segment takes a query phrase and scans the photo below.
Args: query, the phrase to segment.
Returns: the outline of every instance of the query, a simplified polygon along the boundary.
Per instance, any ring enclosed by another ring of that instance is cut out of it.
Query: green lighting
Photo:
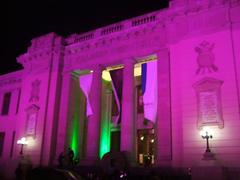
[[[100,154],[99,152],[100,158],[102,158],[104,154],[110,151],[110,136],[109,129],[108,125],[109,127],[108,119],[103,119],[101,130],[100,141]]]
[[[79,147],[78,149],[79,143],[79,120],[77,114],[78,113],[75,113],[73,121],[72,132],[71,136],[70,145],[71,148],[74,152],[75,158],[79,152]]]
[[[103,81],[103,91],[104,93],[102,95],[102,118],[101,123],[100,140],[100,148],[99,152],[100,160],[103,156],[103,155],[110,151],[110,129],[111,111],[109,107],[107,107],[107,104],[110,102],[107,102],[109,98],[107,97],[108,95],[104,92],[106,92],[106,88],[108,87],[110,83],[104,80]]]

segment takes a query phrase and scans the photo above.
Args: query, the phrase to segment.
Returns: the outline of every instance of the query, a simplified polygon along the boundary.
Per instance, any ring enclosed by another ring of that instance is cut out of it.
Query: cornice
[[[110,64],[117,64],[115,63],[122,64],[123,60],[129,57],[139,57],[148,55],[158,51],[159,47],[160,44],[161,46],[161,42],[159,41],[159,37],[155,36],[155,37],[143,39],[138,39],[134,41],[131,41],[123,43],[119,43],[119,44],[115,46],[111,46],[111,48],[105,47],[100,48],[96,48],[92,51],[71,54],[65,55],[64,60],[64,68],[67,69],[71,69],[82,68],[90,66],[96,63],[96,62],[103,65]]]
[[[21,71],[15,71],[17,72],[10,73],[3,75],[0,76],[0,87],[4,87],[6,86],[18,84],[22,82],[22,80],[23,70],[19,70]]]
[[[37,70],[38,72],[40,68],[41,69],[43,70],[46,69],[48,65],[49,67],[50,62],[53,58],[53,56],[57,56],[58,55],[63,56],[64,48],[63,38],[54,33],[51,33],[35,38],[31,41],[31,45],[26,53],[21,55],[17,57],[17,61],[24,66],[24,70],[28,72]]]
[[[10,85],[17,84],[22,82],[22,79],[20,78],[10,78],[12,79],[7,79],[3,81],[0,82],[0,87],[2,87]]]
[[[136,29],[137,28],[149,29],[149,26],[156,26],[161,24],[163,28],[170,24],[175,22],[180,20],[178,19],[190,17],[198,15],[202,13],[206,13],[224,8],[228,8],[232,9],[240,5],[239,0],[235,0],[225,1],[217,0],[213,2],[207,0],[199,1],[195,1],[191,0],[188,2],[175,0],[171,2],[169,8],[164,9],[133,18],[123,21],[117,23],[88,32],[81,34],[73,34],[66,38],[65,37],[65,42],[66,46],[72,45],[74,44],[78,44],[100,40],[100,44],[106,44],[105,38],[106,40],[113,35],[121,33],[126,34],[128,30],[130,33]],[[123,38],[118,36],[118,40]]]
[[[51,55],[52,53],[48,51],[42,54],[28,53],[22,55],[17,58],[17,61],[23,65],[25,72],[29,72],[39,70],[39,68],[43,69],[43,65],[45,67],[44,69],[48,67],[50,63],[49,63],[51,59],[52,56]]]

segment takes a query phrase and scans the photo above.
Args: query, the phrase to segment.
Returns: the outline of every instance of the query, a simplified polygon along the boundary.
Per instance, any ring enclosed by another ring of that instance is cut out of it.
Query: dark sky
[[[145,14],[146,13],[158,10],[168,6],[168,0],[130,0],[126,1],[116,0],[94,0],[96,1],[88,0],[66,0],[62,1],[58,0],[9,0],[7,10],[7,32],[3,38],[5,42],[3,47],[1,47],[1,62],[0,75],[20,69],[21,69],[21,65],[17,64],[16,57],[26,52],[32,38],[51,32],[55,32],[60,35],[67,36],[73,33],[79,33],[88,31],[130,18]]]

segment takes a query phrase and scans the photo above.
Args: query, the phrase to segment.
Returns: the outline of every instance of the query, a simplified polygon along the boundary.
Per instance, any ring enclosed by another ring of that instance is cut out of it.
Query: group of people
[[[22,155],[19,160],[19,162],[17,168],[16,167],[15,172],[16,180],[22,180],[26,179],[27,176],[32,169],[32,164],[31,160],[29,156],[24,156]],[[67,149],[69,150],[65,153],[62,152],[59,156],[58,159],[59,167],[63,167],[76,165],[78,162],[78,160],[76,159],[74,159],[74,151],[70,148]]]

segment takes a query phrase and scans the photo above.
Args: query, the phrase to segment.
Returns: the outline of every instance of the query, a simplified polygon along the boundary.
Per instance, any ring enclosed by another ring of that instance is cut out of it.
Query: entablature
[[[0,76],[0,85],[1,91],[5,91],[7,89],[14,89],[21,88],[22,77],[23,71],[24,70],[19,70],[21,71],[16,71],[11,73],[5,74]]]
[[[105,64],[105,62],[118,61],[127,57],[133,57],[144,56],[155,52],[164,47],[165,47],[189,37],[198,36],[202,34],[210,33],[230,28],[229,24],[237,22],[236,19],[240,19],[240,14],[236,15],[236,8],[240,5],[239,1],[224,1],[216,0],[216,2],[204,1],[197,3],[191,1],[176,5],[172,5],[168,8],[124,21],[101,28],[82,34],[74,34],[65,39],[66,41],[64,69],[69,69],[80,66],[79,64],[83,64],[88,65],[95,62],[100,63],[103,59]],[[230,18],[234,14],[234,21]]]

